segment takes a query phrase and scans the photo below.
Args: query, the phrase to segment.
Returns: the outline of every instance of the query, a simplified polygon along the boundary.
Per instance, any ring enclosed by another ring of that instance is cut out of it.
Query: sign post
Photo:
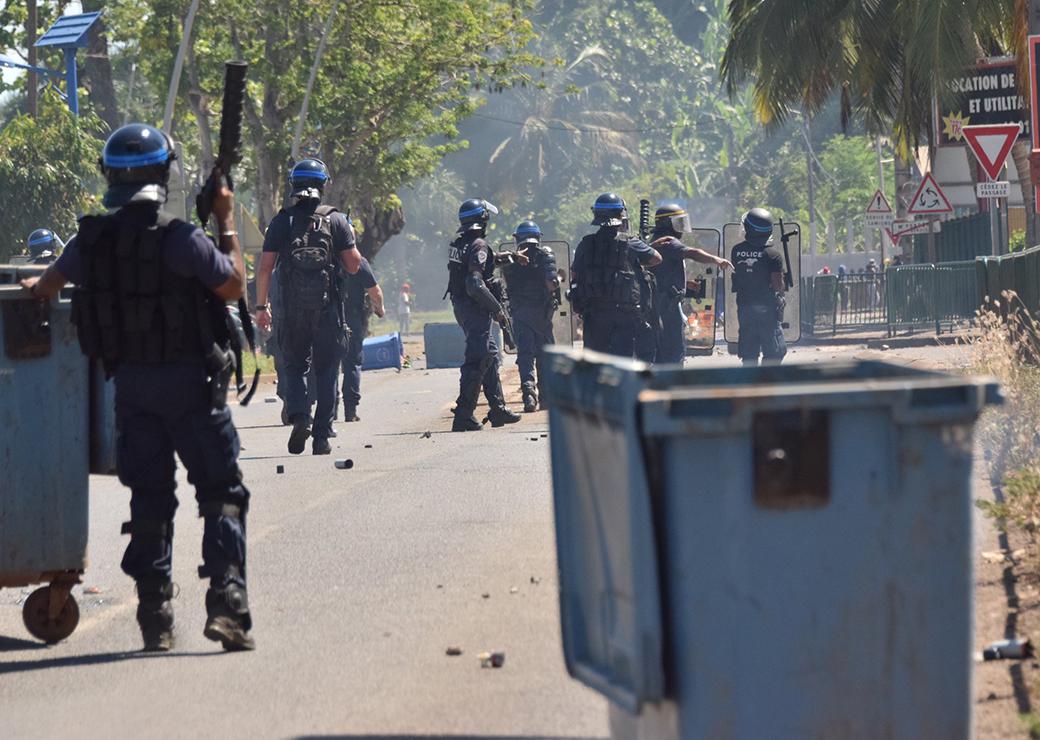
[[[963,128],[964,138],[990,181],[977,185],[977,197],[993,201],[989,205],[991,240],[991,254],[995,256],[1002,252],[999,223],[1001,200],[1010,196],[1010,183],[999,181],[999,177],[1005,166],[1006,160],[1021,132],[1021,126],[1014,124],[967,126]]]

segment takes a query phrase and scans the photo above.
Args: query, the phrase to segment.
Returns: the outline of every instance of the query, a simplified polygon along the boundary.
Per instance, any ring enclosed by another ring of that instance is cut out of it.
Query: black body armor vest
[[[83,283],[74,291],[72,319],[76,326],[81,349],[89,358],[102,360],[110,375],[120,362],[151,363],[191,360],[205,361],[215,344],[226,347],[229,340],[225,305],[196,279],[177,275],[168,268],[162,257],[163,243],[170,228],[180,223],[170,215],[159,211],[152,221],[135,222],[121,213],[81,218],[77,240],[83,263]]]
[[[623,308],[635,309],[640,303],[640,282],[631,256],[627,236],[609,229],[602,229],[594,234],[587,235],[580,246],[584,255],[579,277],[583,298],[589,306],[613,304]]]

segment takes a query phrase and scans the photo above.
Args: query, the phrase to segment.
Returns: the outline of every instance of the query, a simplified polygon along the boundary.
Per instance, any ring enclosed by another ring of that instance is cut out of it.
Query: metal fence
[[[840,276],[824,275],[804,278],[802,282],[801,318],[804,333],[811,334],[854,330],[883,329],[891,335],[900,330],[914,330],[934,327],[937,333],[973,319],[981,301],[975,262],[965,262],[892,267],[880,273],[866,273]]]
[[[1003,294],[1010,292],[1015,293],[1022,306],[1028,310],[1034,317],[1040,318],[1040,246],[1014,254],[997,257],[979,257],[975,263],[977,288],[981,296],[998,302],[1006,316],[1007,304]]]

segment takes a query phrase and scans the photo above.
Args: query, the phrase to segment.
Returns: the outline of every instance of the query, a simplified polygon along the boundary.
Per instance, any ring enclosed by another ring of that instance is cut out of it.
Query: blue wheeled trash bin
[[[972,733],[973,561],[971,492],[974,424],[984,405],[1001,401],[995,383],[875,362],[749,368],[659,369],[598,354],[548,349],[545,388],[550,404],[550,430],[564,653],[570,674],[610,699],[612,736],[655,739],[968,738]]]
[[[74,326],[70,323],[71,303],[65,296],[48,304],[29,299],[17,283],[20,278],[42,272],[42,268],[0,266],[0,460],[4,468],[0,477],[0,587],[21,587],[46,582],[26,599],[23,608],[24,625],[33,636],[50,644],[66,638],[74,631],[79,619],[78,607],[70,592],[85,568],[88,530],[88,482],[90,462],[90,376],[87,359],[81,354]]]

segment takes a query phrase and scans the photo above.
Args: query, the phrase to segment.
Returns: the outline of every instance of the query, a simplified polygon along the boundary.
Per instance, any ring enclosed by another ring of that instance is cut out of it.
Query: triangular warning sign
[[[953,208],[931,173],[927,173],[924,179],[915,194],[907,211],[910,215],[939,215],[953,212]]]
[[[1021,124],[1000,124],[998,125],[977,125],[963,127],[963,134],[969,146],[974,153],[980,165],[992,181],[997,181],[1008,156],[1021,133]]]
[[[866,211],[869,214],[892,214],[892,209],[890,203],[882,191],[878,189],[872,198],[871,202]]]

